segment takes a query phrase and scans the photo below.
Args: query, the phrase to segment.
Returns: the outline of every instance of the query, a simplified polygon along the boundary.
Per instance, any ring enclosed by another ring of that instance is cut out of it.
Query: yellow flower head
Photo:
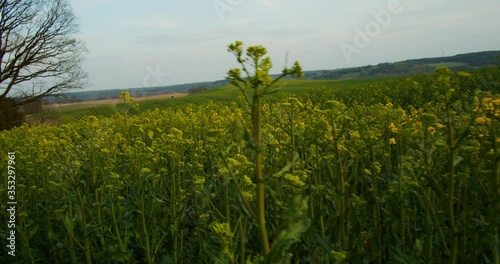
[[[389,144],[394,145],[396,144],[396,139],[394,138],[390,138],[389,140]]]
[[[389,126],[389,130],[390,128],[391,132],[396,133],[398,132],[398,128],[396,127],[394,123],[391,122]]]
[[[482,101],[483,104],[487,104],[493,101],[493,98],[483,98]]]
[[[480,124],[485,123],[489,121],[489,119],[485,117],[477,117],[476,120],[477,123]]]
[[[121,91],[123,92],[120,92],[120,98],[124,103],[127,102],[133,102],[134,100],[135,99],[131,97],[129,93],[130,92],[125,91]]]
[[[243,178],[244,183],[247,185],[252,186],[253,184],[252,180],[246,175],[244,175]]]
[[[288,181],[288,183],[289,183],[294,186],[300,188],[304,186],[305,184],[298,176],[290,174],[285,174],[284,179]]]

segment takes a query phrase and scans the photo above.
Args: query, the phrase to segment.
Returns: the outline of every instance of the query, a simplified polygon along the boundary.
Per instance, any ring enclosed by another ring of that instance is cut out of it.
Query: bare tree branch
[[[42,99],[44,96],[61,94],[69,90],[83,87],[86,83],[86,75],[81,68],[83,56],[86,51],[85,44],[74,37],[78,30],[78,24],[70,6],[66,0],[0,0],[0,98],[11,97],[17,105],[21,105]],[[26,87],[31,87],[31,90],[26,90]]]

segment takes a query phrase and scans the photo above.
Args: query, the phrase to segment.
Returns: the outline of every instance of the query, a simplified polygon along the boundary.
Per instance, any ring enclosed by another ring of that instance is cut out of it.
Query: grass
[[[182,105],[190,103],[193,104],[201,104],[209,101],[220,102],[230,102],[237,98],[239,92],[237,88],[231,85],[227,85],[214,88],[198,93],[182,97],[140,101],[140,112],[157,108],[161,109],[168,107]],[[282,92],[290,93],[298,95],[306,93],[317,88],[349,88],[362,86],[377,82],[382,82],[402,77],[384,77],[382,78],[348,79],[344,80],[284,80],[279,85]],[[110,116],[114,114],[114,110],[112,109],[112,105],[101,105],[93,107],[79,107],[60,109],[54,110],[55,114],[60,121],[64,123],[72,122],[80,119],[86,116],[94,115],[99,116]]]

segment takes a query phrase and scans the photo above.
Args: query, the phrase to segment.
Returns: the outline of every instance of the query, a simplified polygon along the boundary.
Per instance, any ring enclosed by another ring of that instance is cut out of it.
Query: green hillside
[[[229,102],[235,100],[240,92],[236,87],[229,85],[225,85],[219,87],[213,88],[197,93],[188,95],[183,97],[142,101],[139,104],[139,112],[157,108],[162,108],[190,103],[195,104],[205,103],[209,101],[224,102]],[[370,78],[358,79],[336,80],[284,80],[279,84],[282,93],[303,94],[318,88],[329,88],[346,89],[354,87],[364,86],[375,83],[399,79],[394,77],[390,78],[385,77],[383,78]],[[54,110],[58,119],[63,122],[71,122],[80,119],[85,116],[91,115],[106,116],[111,116],[114,112],[112,105],[101,105],[101,106],[81,108]],[[115,98],[118,98],[118,93],[116,93]]]
[[[305,72],[304,79],[337,79],[360,78],[386,77],[389,76],[405,76],[426,73],[430,73],[440,67],[447,67],[454,71],[471,70],[487,66],[500,65],[500,51],[485,51],[478,52],[454,55],[455,56],[428,58],[414,59],[390,63],[388,62],[375,65],[369,65],[365,66],[331,70],[327,70],[309,71]]]
[[[471,70],[486,66],[500,65],[500,51],[485,51],[483,52],[469,53],[446,57],[428,58],[415,59],[389,63],[389,62],[366,66],[337,69],[305,71],[303,80],[343,80],[348,79],[371,78],[397,77],[420,74],[429,73],[440,67],[447,67],[454,71]],[[216,88],[227,84],[227,80],[219,80],[211,82],[200,82],[166,86],[135,88],[125,89],[134,97],[139,97],[170,93],[190,93],[198,88],[200,90]],[[117,89],[110,90],[88,91],[69,93],[66,97],[73,102],[116,98],[116,95],[123,90]],[[47,98],[49,101],[54,102],[56,98]],[[187,100],[197,100],[192,97]],[[219,100],[219,97],[215,95]]]

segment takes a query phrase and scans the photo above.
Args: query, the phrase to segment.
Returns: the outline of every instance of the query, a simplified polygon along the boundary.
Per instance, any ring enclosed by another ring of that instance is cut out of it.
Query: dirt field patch
[[[120,99],[113,99],[99,100],[89,101],[70,103],[62,103],[64,104],[57,103],[51,104],[52,109],[57,109],[82,108],[93,107],[103,105],[108,105],[120,103]],[[170,94],[165,94],[149,96],[134,98],[135,101],[139,101],[154,100],[161,99],[182,97],[188,95],[188,93],[168,93]]]

